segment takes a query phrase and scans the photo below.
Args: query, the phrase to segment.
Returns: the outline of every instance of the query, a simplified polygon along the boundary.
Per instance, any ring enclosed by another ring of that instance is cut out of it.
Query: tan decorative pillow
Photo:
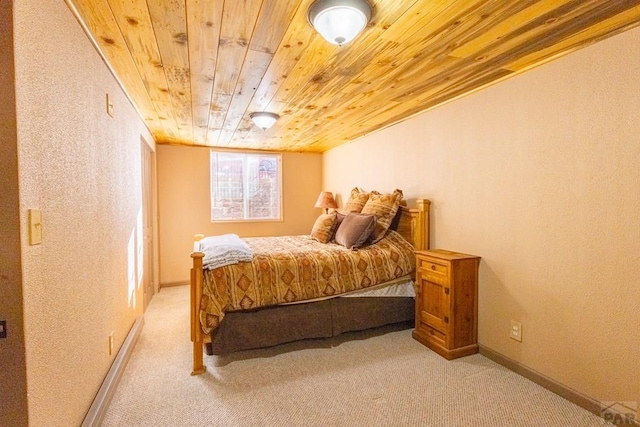
[[[366,215],[352,212],[346,215],[335,234],[335,242],[350,249],[357,248],[365,244],[367,240],[370,236],[374,229],[376,224],[375,216],[371,215]]]
[[[390,225],[393,220],[403,196],[402,190],[396,190],[390,194],[381,194],[375,191],[371,193],[369,198],[362,210],[361,213],[374,215],[376,218],[376,226],[370,238],[371,243],[376,243],[384,237]]]
[[[336,211],[328,214],[321,214],[316,220],[313,226],[311,233],[311,237],[316,240],[322,243],[327,243],[332,239],[335,228],[337,215]]]
[[[343,213],[353,212],[360,213],[365,205],[369,197],[370,193],[361,192],[357,187],[351,190],[350,196],[342,210]]]

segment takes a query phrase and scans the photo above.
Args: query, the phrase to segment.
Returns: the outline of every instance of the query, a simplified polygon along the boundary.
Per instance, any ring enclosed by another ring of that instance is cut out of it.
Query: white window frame
[[[211,149],[210,153],[210,212],[211,222],[222,222],[226,223],[233,222],[275,222],[283,220],[283,210],[282,161],[282,154],[274,152],[239,151],[215,149]],[[214,168],[214,155],[219,154],[227,154],[241,157],[243,164],[243,182],[242,189],[250,188],[248,175],[244,173],[248,170],[247,165],[251,157],[275,157],[276,161],[277,176],[276,180],[278,188],[278,192],[277,217],[249,218],[247,216],[249,209],[249,198],[243,193],[242,197],[243,209],[243,218],[214,218],[216,201],[214,192],[216,189],[215,177],[217,172]]]

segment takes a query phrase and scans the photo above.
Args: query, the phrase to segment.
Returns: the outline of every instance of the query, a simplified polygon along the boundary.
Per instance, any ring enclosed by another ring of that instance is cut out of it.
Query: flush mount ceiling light
[[[278,119],[279,115],[274,113],[266,112],[254,112],[250,114],[250,117],[255,124],[259,127],[265,130],[273,126]]]
[[[310,7],[308,11],[308,19],[311,25],[330,43],[337,45],[341,45],[349,42],[355,38],[367,25],[371,16],[372,10],[367,0],[316,0]]]

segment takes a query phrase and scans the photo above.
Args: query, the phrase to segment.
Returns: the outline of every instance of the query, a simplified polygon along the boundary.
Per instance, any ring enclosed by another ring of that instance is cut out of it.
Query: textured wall
[[[64,2],[55,0],[23,0],[14,4],[16,83],[23,269],[23,281],[29,422],[33,426],[69,426],[81,423],[115,356],[108,355],[108,335],[115,331],[116,350],[120,347],[136,317],[142,314],[142,290],[136,283],[135,231],[141,206],[141,135],[153,142],[145,127]],[[28,208],[42,209],[44,243],[37,246],[28,246],[26,221]],[[115,105],[115,118],[106,115],[105,94],[110,93]]]
[[[314,207],[316,199],[321,190],[322,156],[317,154],[283,153],[283,222],[211,223],[210,216],[210,202],[209,149],[203,148],[168,146],[158,146],[157,157],[159,208],[160,283],[165,284],[188,281],[191,262],[189,255],[193,247],[193,235],[199,233],[210,235],[235,233],[243,237],[258,236],[308,234],[314,222],[321,210]]]
[[[8,338],[0,340],[0,358],[2,365],[0,372],[0,426],[21,426],[27,424],[26,371],[24,348],[20,246],[20,216],[18,192],[18,163],[17,152],[16,107],[14,87],[13,33],[12,2],[0,2],[0,71],[0,137],[0,319],[8,321]]]
[[[640,288],[640,125],[637,114],[640,110],[640,29],[634,29],[512,79],[324,154],[323,187],[339,191],[344,197],[353,185],[382,190],[403,189],[407,198],[428,197],[433,201],[431,246],[482,255],[479,296],[479,342],[592,398],[602,401],[640,401],[640,372],[637,368]],[[523,343],[508,338],[510,319],[523,322]]]

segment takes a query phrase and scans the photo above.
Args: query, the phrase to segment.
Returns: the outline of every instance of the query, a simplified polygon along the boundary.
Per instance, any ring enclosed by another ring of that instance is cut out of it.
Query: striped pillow
[[[396,189],[392,194],[381,194],[376,191],[371,192],[370,196],[361,212],[363,214],[373,214],[376,218],[376,226],[370,238],[371,243],[375,243],[382,239],[386,234],[398,210],[403,194],[401,190]]]
[[[351,190],[350,196],[341,212],[345,213],[351,212],[360,213],[367,202],[369,198],[370,193],[361,192],[357,187]]]
[[[332,239],[334,232],[336,223],[337,215],[336,211],[331,213],[322,214],[317,218],[313,226],[311,233],[311,238],[318,241],[322,243],[328,243]]]

